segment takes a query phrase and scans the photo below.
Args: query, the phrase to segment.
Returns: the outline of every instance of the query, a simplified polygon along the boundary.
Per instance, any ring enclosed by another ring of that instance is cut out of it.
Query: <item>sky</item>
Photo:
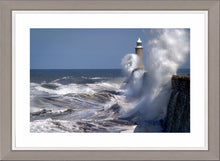
[[[30,68],[33,69],[117,69],[121,68],[121,61],[123,57],[127,54],[131,53],[135,53],[135,48],[138,37],[140,37],[143,43],[143,54],[144,60],[146,59],[148,44],[147,46],[148,41],[153,39],[156,35],[150,31],[152,29],[30,29]],[[190,66],[189,55],[187,58],[187,62],[180,67],[182,68],[189,68]]]

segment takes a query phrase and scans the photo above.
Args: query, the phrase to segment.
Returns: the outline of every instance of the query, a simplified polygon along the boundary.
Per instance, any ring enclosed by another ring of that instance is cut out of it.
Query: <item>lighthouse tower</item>
[[[139,68],[144,68],[143,59],[143,49],[142,42],[140,38],[139,37],[136,43],[137,43],[137,44],[135,48],[135,53],[139,56],[140,60],[140,63]]]

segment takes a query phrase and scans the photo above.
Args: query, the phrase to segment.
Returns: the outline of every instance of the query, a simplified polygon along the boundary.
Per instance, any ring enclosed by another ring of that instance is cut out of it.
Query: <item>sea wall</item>
[[[164,132],[190,132],[190,77],[185,75],[174,75],[172,78],[172,91],[168,105],[167,110],[167,115],[165,119],[164,126]]]

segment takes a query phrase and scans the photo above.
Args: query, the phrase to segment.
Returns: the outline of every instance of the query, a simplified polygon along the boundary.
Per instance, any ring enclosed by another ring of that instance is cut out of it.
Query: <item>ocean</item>
[[[122,119],[120,112],[122,110],[128,106],[133,106],[137,100],[127,99],[125,93],[126,91],[124,87],[127,81],[127,79],[121,69],[30,69],[30,132],[34,133],[67,132],[87,132],[92,133],[103,132],[101,133],[112,132],[116,133],[125,132],[134,132],[138,124],[128,119]],[[160,131],[160,126],[158,129],[160,122],[151,122],[149,132]],[[190,69],[179,69],[177,73],[190,74]],[[152,124],[156,125],[156,128],[151,126]]]

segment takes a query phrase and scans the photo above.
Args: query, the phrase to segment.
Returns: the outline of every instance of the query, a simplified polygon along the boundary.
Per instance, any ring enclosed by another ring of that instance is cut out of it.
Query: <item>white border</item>
[[[13,11],[12,14],[12,87],[12,148],[14,150],[208,150],[208,45],[208,11]],[[150,133],[108,134],[66,133],[40,134],[30,133],[27,118],[29,118],[29,63],[30,59],[29,32],[29,28],[191,28],[191,82],[191,117],[191,133],[180,134],[170,133]],[[84,141],[79,142],[80,138]],[[197,57],[195,59],[195,53]],[[123,17],[123,22],[121,21]]]

